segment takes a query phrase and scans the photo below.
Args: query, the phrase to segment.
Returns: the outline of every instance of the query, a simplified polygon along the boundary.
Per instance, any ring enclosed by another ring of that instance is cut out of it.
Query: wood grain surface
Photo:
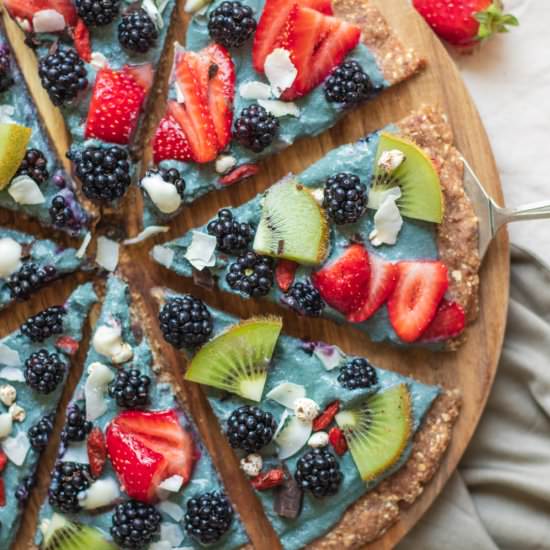
[[[169,286],[180,292],[191,291],[211,305],[243,317],[268,312],[283,315],[285,332],[299,337],[323,340],[337,344],[348,353],[364,354],[381,367],[398,371],[426,382],[461,388],[464,398],[463,410],[455,429],[451,446],[438,473],[415,504],[403,512],[400,521],[368,548],[386,549],[395,546],[432,503],[455,468],[471,438],[482,412],[494,378],[504,335],[509,285],[509,256],[507,235],[503,231],[488,252],[481,274],[481,311],[479,320],[468,329],[466,344],[457,353],[435,354],[420,350],[404,351],[369,342],[363,333],[349,327],[340,327],[328,321],[298,318],[275,305],[241,300],[237,297],[193,287],[190,281],[179,278],[151,261],[148,254],[153,244],[177,237],[190,228],[206,222],[222,206],[240,204],[291,171],[298,172],[336,146],[353,141],[388,123],[399,119],[422,104],[434,104],[444,109],[454,129],[457,145],[495,198],[502,203],[502,195],[497,171],[489,143],[479,116],[454,64],[443,47],[405,0],[376,0],[381,9],[406,42],[427,58],[429,67],[418,77],[380,96],[377,100],[350,114],[333,129],[317,138],[307,139],[266,161],[259,176],[218,193],[209,195],[186,209],[172,222],[169,234],[123,249],[119,273],[128,279],[133,289],[142,295],[147,315],[156,316],[158,309],[148,293],[153,285]],[[182,393],[225,480],[230,494],[246,524],[255,546],[261,550],[278,548],[278,544],[260,511],[256,500],[238,469],[233,455],[217,430],[200,389],[192,385],[182,385]],[[50,305],[61,303],[79,281],[95,279],[101,287],[102,278],[91,274],[80,274],[57,282],[34,297],[30,302],[18,305],[0,313],[0,336],[15,329],[29,316]],[[135,188],[120,209],[107,211],[98,228],[99,232],[117,235],[132,235],[138,232],[141,200]],[[58,436],[52,438],[40,470],[37,490],[33,493],[15,548],[26,549],[34,533],[37,509],[44,495],[58,440]],[[37,84],[35,66],[27,49],[20,44],[17,50],[50,127],[56,146],[62,152],[68,143],[59,117]],[[155,336],[164,361],[180,377],[185,360],[161,340],[153,321]],[[53,235],[34,223],[21,220],[9,213],[0,212],[0,224],[30,231],[41,237]],[[57,425],[58,434],[64,408],[81,371],[82,353],[73,368],[66,387]],[[177,38],[183,39],[184,26],[182,20],[176,27]],[[156,116],[162,111],[163,101],[159,98]],[[67,238],[57,235],[59,242],[70,243]],[[20,35],[11,29],[12,38],[20,39]]]

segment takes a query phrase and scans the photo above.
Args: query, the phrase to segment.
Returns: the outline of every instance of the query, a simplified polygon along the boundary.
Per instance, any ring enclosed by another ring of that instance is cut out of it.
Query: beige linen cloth
[[[498,372],[486,409],[475,435],[458,469],[432,507],[399,546],[397,550],[550,550],[550,269],[534,257],[518,248],[512,248],[511,292],[506,336]]]

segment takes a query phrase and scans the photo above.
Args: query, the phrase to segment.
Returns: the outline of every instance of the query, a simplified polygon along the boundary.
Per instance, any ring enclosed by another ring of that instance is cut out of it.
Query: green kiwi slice
[[[382,192],[394,187],[399,187],[401,191],[401,196],[396,203],[402,215],[410,218],[437,223],[442,223],[444,208],[442,191],[438,174],[431,160],[417,145],[410,141],[392,134],[381,132],[376,157],[376,166],[372,181],[370,193]],[[379,165],[378,161],[384,152],[398,150],[404,154],[404,159],[398,167],[390,171]]]
[[[370,396],[355,408],[342,411],[336,415],[335,419],[338,425],[343,431],[354,461],[363,480],[368,481],[372,480],[393,466],[400,458],[410,438],[412,429],[411,406],[411,396],[406,384],[400,384]]]
[[[255,236],[253,247],[255,251],[260,254],[294,261],[300,264],[313,266],[321,264],[326,258],[328,251],[328,244],[329,228],[325,212],[316,200],[311,191],[292,178],[287,178],[269,188],[263,199],[261,218]]]
[[[232,326],[227,330],[205,344],[192,359],[190,366],[185,375],[185,379],[217,388],[240,396],[244,398],[259,402],[262,396],[272,355],[282,327],[282,319],[277,317],[254,317]]]
[[[63,516],[57,513],[51,518],[44,542],[43,550],[81,550],[85,549],[102,550],[116,550],[117,546],[107,540],[103,534],[98,530],[92,527],[71,522]]]

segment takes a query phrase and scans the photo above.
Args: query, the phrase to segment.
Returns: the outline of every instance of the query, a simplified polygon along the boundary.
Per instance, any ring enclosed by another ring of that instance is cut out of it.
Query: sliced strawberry
[[[78,17],[74,4],[69,0],[6,0],[4,3],[8,11],[12,17],[26,20],[32,24],[33,15],[39,11],[49,9],[53,9],[62,14],[68,27],[75,27]]]
[[[185,134],[175,118],[168,112],[160,122],[156,130],[153,140],[154,163],[158,163],[164,160],[173,160],[186,161],[191,160],[191,150]]]
[[[104,435],[100,428],[94,426],[87,438],[87,451],[90,467],[90,471],[92,476],[97,479],[102,473],[107,457],[107,449]]]
[[[108,142],[120,144],[128,144],[131,136],[136,127],[138,119],[147,91],[135,78],[132,72],[126,67],[117,71],[106,67],[99,70],[96,77],[85,130],[85,138],[95,138]]]
[[[6,465],[7,461],[7,457],[5,453],[0,449],[0,473],[3,471]]]
[[[340,257],[319,271],[312,275],[313,284],[319,291],[324,300],[331,306],[342,313],[349,314],[357,311],[367,300],[370,275],[370,265],[368,253],[364,247],[358,244],[354,244],[349,247]]]
[[[434,318],[439,305],[448,287],[448,275],[446,266],[441,261],[405,261],[397,263],[398,273],[397,286],[388,301],[388,309],[390,321],[397,335],[405,342],[414,342],[420,337]]]
[[[143,63],[138,65],[130,65],[125,67],[126,71],[133,76],[134,80],[147,92],[150,90],[153,84],[154,76],[154,71],[153,67],[151,63]]]
[[[288,260],[278,260],[275,273],[275,276],[277,284],[282,291],[287,292],[292,284],[294,280],[296,271],[298,267],[298,263]]]
[[[69,336],[61,336],[56,340],[55,344],[56,348],[71,356],[77,352],[79,348],[79,342],[73,338]]]
[[[247,178],[252,176],[258,173],[259,169],[258,165],[249,163],[238,166],[231,170],[230,172],[219,179],[219,183],[224,186],[228,186]]]
[[[348,315],[348,321],[356,323],[363,322],[372,316],[388,299],[395,287],[397,280],[398,270],[395,264],[387,261],[377,255],[369,253],[370,269],[370,279],[368,287],[368,295],[365,303],[356,311]]]
[[[77,52],[81,59],[88,63],[91,61],[91,53],[92,55],[90,37],[89,31],[83,20],[79,18],[73,33],[73,37],[75,48]]]
[[[434,318],[427,328],[420,337],[420,341],[425,342],[438,342],[447,340],[456,337],[464,330],[466,323],[466,319],[464,311],[460,305],[455,302],[450,302],[443,300],[440,304],[438,309]]]
[[[4,479],[0,477],[0,507],[4,507],[6,504],[5,486]]]
[[[157,490],[160,483],[169,477],[179,474],[183,479],[183,483],[187,484],[190,478],[195,456],[194,445],[191,435],[183,429],[174,410],[156,411],[145,411],[131,410],[122,413],[112,421],[108,427],[106,438],[108,453],[116,473],[124,489],[130,497],[146,502],[154,502],[157,497]]]

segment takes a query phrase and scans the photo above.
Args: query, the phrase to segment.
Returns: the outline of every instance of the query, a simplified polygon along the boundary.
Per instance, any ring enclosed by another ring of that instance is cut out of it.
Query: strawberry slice
[[[294,281],[296,271],[299,265],[295,262],[288,260],[281,259],[277,263],[275,274],[277,284],[282,291],[287,292],[291,286]]]
[[[313,284],[319,291],[324,300],[331,306],[342,313],[349,314],[356,312],[365,302],[368,296],[370,276],[370,265],[368,252],[362,245],[353,244],[340,257],[319,271],[312,275]]]
[[[177,474],[182,477],[184,485],[188,483],[195,459],[194,443],[190,434],[183,429],[174,410],[154,411],[145,411],[131,410],[122,413],[109,424],[106,435],[107,450],[114,469],[123,488],[131,498],[151,503],[157,500],[157,490],[162,481]]]
[[[397,263],[398,273],[397,286],[388,301],[388,309],[390,321],[397,335],[405,342],[414,342],[418,339],[435,317],[439,305],[448,287],[448,275],[446,266],[441,261],[405,261]]]
[[[396,265],[383,259],[379,256],[371,253],[369,256],[370,266],[370,279],[368,287],[368,295],[364,304],[356,311],[348,315],[347,319],[351,322],[359,323],[364,321],[371,317],[388,299],[395,287],[397,281],[398,271]]]
[[[85,130],[85,138],[96,138],[100,140],[123,145],[129,143],[130,137],[136,127],[138,119],[147,91],[136,79],[131,69],[127,67],[116,71],[106,67],[99,70],[96,77]]]
[[[0,448],[0,473],[4,470],[7,463],[7,456]]]
[[[438,342],[447,340],[456,337],[464,330],[466,323],[465,313],[461,306],[455,302],[450,302],[443,300],[440,304],[438,309],[434,318],[427,328],[420,337],[420,341],[425,342]]]
[[[191,150],[185,134],[180,126],[170,112],[171,105],[176,102],[169,102],[168,107],[168,112],[160,122],[156,130],[153,140],[154,163],[158,163],[164,160],[173,160],[186,161],[191,160]]]
[[[12,17],[26,20],[32,25],[33,15],[39,11],[49,9],[53,9],[62,14],[68,27],[73,27],[77,24],[78,14],[71,0],[5,0],[4,4]]]
[[[91,57],[92,53],[91,48],[91,44],[89,31],[83,20],[79,18],[73,33],[73,37],[75,48],[77,52],[81,59],[88,63],[91,61]]]

